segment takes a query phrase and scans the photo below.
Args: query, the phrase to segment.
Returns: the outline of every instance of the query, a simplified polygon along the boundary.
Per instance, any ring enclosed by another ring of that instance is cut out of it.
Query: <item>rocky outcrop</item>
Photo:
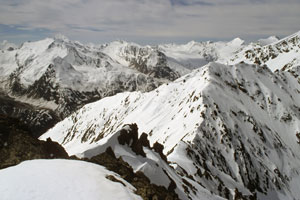
[[[131,184],[136,188],[136,194],[140,195],[144,200],[179,200],[178,196],[174,190],[174,188],[166,188],[162,186],[158,186],[151,183],[148,177],[143,173],[139,171],[135,173],[130,165],[124,161],[121,157],[117,159],[112,149],[109,146],[105,152],[93,157],[90,159],[83,159],[86,161],[90,162],[104,166],[109,170],[114,172],[118,174],[125,180]],[[110,176],[107,178],[111,180]],[[112,181],[117,181],[113,179]]]
[[[173,200],[180,199],[175,191],[176,187],[176,183],[168,175],[167,178],[171,180],[168,187],[161,186],[155,184],[151,181],[151,177],[147,177],[141,170],[135,171],[130,164],[126,162],[118,152],[116,153],[120,156],[116,156],[113,148],[115,148],[112,141],[112,145],[106,148],[105,152],[101,153],[90,158],[83,158],[83,160],[104,166],[109,170],[115,172],[131,184],[136,188],[136,194],[140,195],[144,200],[152,199]],[[151,150],[159,155],[162,160],[167,164],[167,159],[162,152],[164,146],[157,142],[150,148],[150,142],[147,137],[148,134],[142,133],[140,137],[138,135],[138,128],[136,124],[129,124],[131,125],[126,125],[121,129],[117,138],[119,148],[125,147],[129,147],[133,153],[137,156],[141,156],[147,159],[147,155],[145,149]],[[111,177],[107,177],[113,181],[118,181]],[[156,166],[161,165],[157,161]]]
[[[41,141],[33,137],[28,129],[25,125],[21,123],[17,120],[6,116],[0,115],[0,169],[4,168],[18,164],[23,161],[27,160],[36,159],[43,159],[64,158],[68,158],[68,155],[64,149],[58,143],[54,142],[49,139],[46,141]]]
[[[40,159],[52,159],[59,158],[81,160],[74,156],[70,157],[59,144],[48,139],[45,141],[41,141],[31,136],[30,131],[21,123],[15,119],[0,115],[0,169],[1,169],[16,165],[25,160]],[[134,172],[131,166],[122,159],[121,157],[117,158],[110,146],[106,151],[89,159],[82,159],[85,161],[100,165],[105,167],[110,171],[112,171],[118,174],[125,180],[133,185],[136,189],[135,193],[140,196],[145,200],[151,199],[172,200],[179,200],[178,196],[174,190],[174,187],[167,188],[153,184],[145,174],[141,172]],[[138,154],[138,150],[137,146],[143,147],[149,145],[147,138],[141,137],[145,139],[137,139],[132,147]],[[122,134],[120,138],[125,137],[129,140],[136,138],[137,134],[137,126],[135,130],[132,124],[132,131],[126,135]],[[106,178],[112,181],[124,184],[113,176],[107,176]]]

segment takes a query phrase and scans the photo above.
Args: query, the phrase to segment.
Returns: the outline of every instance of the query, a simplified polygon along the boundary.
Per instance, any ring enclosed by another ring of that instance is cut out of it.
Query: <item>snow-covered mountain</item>
[[[270,36],[270,37],[262,39],[260,39],[259,38],[258,43],[263,46],[278,42],[280,39],[276,36]]]
[[[11,51],[18,47],[18,46],[5,40],[1,42],[0,45],[0,50],[4,50],[2,51],[6,50]]]
[[[170,81],[174,80],[180,76],[191,71],[187,69],[184,66],[170,62],[170,59],[167,58],[165,54],[155,48],[148,46],[144,46],[144,47],[134,43],[130,43],[123,41],[116,41],[108,44],[102,45],[99,47],[103,53],[108,55],[115,60],[124,66],[129,66],[129,67],[137,70],[142,73],[147,74],[159,78],[165,78],[167,77]]]
[[[154,89],[160,85],[172,81],[191,70],[186,69],[178,64],[170,68],[165,55],[158,51],[151,48],[125,43],[123,49],[121,43],[106,45],[106,48],[86,45],[71,41],[64,37],[57,37],[55,38],[49,38],[35,42],[27,42],[18,47],[11,45],[7,42],[2,43],[0,54],[0,90],[1,96],[5,96],[14,101],[19,105],[27,105],[22,107],[22,110],[18,105],[14,108],[1,106],[0,110],[2,114],[7,114],[11,117],[15,117],[19,119],[24,119],[24,124],[28,124],[28,120],[24,118],[23,113],[30,115],[33,122],[32,130],[40,129],[41,124],[48,124],[39,117],[41,116],[45,119],[45,115],[38,114],[42,110],[43,113],[55,113],[48,116],[49,120],[63,118],[87,103],[95,101],[107,96],[110,96],[123,91],[149,91]],[[47,125],[40,130],[48,129],[50,127]],[[7,110],[13,110],[13,112],[7,112]]]
[[[174,59],[182,65],[190,69],[193,69],[201,67],[208,63],[213,61],[217,62],[226,63],[230,57],[234,56],[237,53],[243,50],[247,45],[244,41],[239,38],[236,38],[231,41],[227,42],[213,42],[209,41],[205,42],[198,42],[192,41],[186,44],[181,45],[173,44],[158,45],[158,49],[168,56],[170,59]]]
[[[299,32],[278,41],[276,37],[272,37],[260,40],[255,43],[246,44],[243,40],[237,38],[229,42],[190,42],[183,45],[169,44],[154,46],[141,46],[137,44],[121,41],[117,41],[102,45],[84,45],[61,36],[50,38],[35,42],[27,42],[18,47],[5,41],[1,44],[0,63],[0,86],[4,92],[12,97],[17,97],[16,100],[40,107],[51,109],[63,117],[67,116],[75,110],[85,104],[124,91],[151,91],[160,85],[174,80],[212,61],[227,64],[235,64],[242,61],[253,64],[267,64],[272,70],[292,67],[299,64]]]
[[[238,39],[228,42],[205,42],[199,43],[193,42],[183,45],[175,45],[143,46],[123,41],[117,41],[102,45],[84,45],[78,42],[71,41],[63,36],[54,37],[35,42],[26,42],[19,47],[5,41],[1,44],[0,61],[0,93],[18,103],[27,105],[21,110],[17,107],[12,109],[21,114],[8,115],[11,117],[22,118],[21,113],[28,113],[36,123],[31,124],[33,130],[40,129],[40,124],[45,124],[38,113],[42,110],[47,113],[55,112],[48,116],[49,120],[64,118],[85,104],[125,91],[151,91],[160,85],[174,80],[196,68],[201,67],[211,61],[221,61],[239,51],[243,46],[243,41]],[[7,114],[7,108],[2,106],[1,114]],[[24,118],[24,124],[28,124],[28,120]],[[45,126],[41,130],[46,129],[50,126]]]
[[[3,91],[13,97],[19,97],[15,100],[42,107],[52,109],[64,117],[68,115],[78,108],[87,103],[125,91],[151,91],[160,85],[174,80],[196,68],[201,67],[209,62],[214,61],[223,62],[243,49],[245,43],[240,39],[235,39],[229,42],[203,42],[201,43],[193,42],[183,45],[177,45],[173,44],[153,46],[141,46],[137,44],[121,41],[117,41],[103,45],[84,45],[78,42],[71,41],[63,36],[53,38],[49,38],[35,42],[27,42],[18,47],[8,48],[10,49],[3,48],[0,55],[0,85]],[[9,45],[9,43],[4,41],[3,46]]]
[[[153,184],[156,189],[170,192],[169,198],[178,199],[299,199],[300,169],[300,71],[299,40],[300,34],[297,33],[280,40],[274,37],[260,40],[255,43],[245,44],[243,40],[237,38],[229,42],[192,42],[182,45],[169,44],[153,46],[143,46],[122,41],[117,41],[103,45],[84,45],[78,42],[71,41],[64,37],[49,38],[40,41],[23,43],[19,48],[4,42],[0,52],[0,86],[1,114],[16,118],[42,131],[62,118],[66,118],[39,138],[45,141],[48,137],[64,146],[69,155],[75,155],[86,161],[91,161],[109,168],[110,162],[104,164],[103,158],[111,155],[115,167],[120,161],[135,177],[130,178],[130,184],[137,189],[136,193],[147,198],[155,193],[149,185]],[[143,183],[133,181],[139,177],[148,183],[149,188],[139,188]],[[129,180],[127,174],[118,173],[125,180]],[[126,184],[121,184],[127,189],[132,187]]]
[[[99,49],[83,45],[77,42],[73,42],[66,39],[57,38],[53,39],[49,38],[38,42],[25,43],[18,49],[10,51],[3,51],[0,57],[1,81],[1,86],[5,92],[12,96],[19,96],[18,100],[55,110],[64,117],[79,107],[89,102],[124,91],[133,91],[137,90],[146,91],[152,90],[161,84],[177,78],[181,75],[172,70],[166,65],[155,65],[154,70],[144,71],[138,69],[127,65],[122,65],[116,60],[114,60]]]
[[[296,199],[300,197],[298,186],[300,182],[299,172],[300,160],[300,102],[300,67],[295,67],[287,71],[279,71],[275,73],[265,66],[242,64],[228,66],[216,63],[211,63],[201,68],[196,70],[171,83],[163,85],[153,91],[146,93],[137,92],[129,93],[121,93],[87,105],[58,124],[40,138],[44,139],[49,137],[63,145],[69,154],[84,157],[89,157],[102,152],[104,147],[111,146],[115,152],[125,160],[127,156],[132,159],[133,156],[119,150],[119,145],[112,145],[120,130],[125,124],[136,123],[139,129],[139,135],[146,133],[152,147],[156,142],[163,144],[163,152],[166,156],[173,176],[169,175],[173,180],[179,180],[174,177],[180,177],[182,188],[177,181],[177,192],[186,194],[185,198],[198,199],[203,195],[203,191],[210,191],[216,196],[232,199],[242,196],[247,199]],[[135,163],[127,162],[137,170]],[[144,162],[141,166],[147,166],[151,162]],[[167,166],[161,166],[166,170]]]
[[[238,63],[242,61],[248,63],[261,65],[266,64],[272,71],[279,70],[286,70],[295,66],[300,66],[300,32],[291,35],[280,40],[274,37],[267,38],[267,43],[265,40],[262,42],[267,44],[265,46],[255,45],[254,46],[250,45],[232,57],[229,62],[230,64],[234,64]],[[261,39],[259,42],[261,43]]]

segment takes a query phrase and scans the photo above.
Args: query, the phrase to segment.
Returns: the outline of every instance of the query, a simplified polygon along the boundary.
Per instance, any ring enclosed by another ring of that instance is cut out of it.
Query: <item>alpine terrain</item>
[[[227,43],[223,42],[215,43],[201,43],[191,42],[185,45],[176,46],[172,45],[162,45],[154,47],[139,45],[122,41],[118,41],[103,45],[84,45],[78,42],[71,41],[63,36],[59,35],[54,38],[48,38],[40,41],[23,43],[20,47],[5,41],[0,46],[0,93],[5,105],[1,105],[1,114],[21,119],[25,124],[29,126],[35,135],[39,135],[59,121],[86,104],[124,91],[151,91],[160,85],[174,80],[196,68],[215,60],[221,60],[241,48],[242,41],[236,40]],[[20,106],[11,106],[15,102]]]
[[[123,41],[117,41],[102,45],[85,45],[60,36],[35,42],[27,42],[18,47],[3,41],[0,57],[1,116],[16,119],[31,131],[31,135],[54,145],[63,154],[57,157],[73,160],[45,160],[27,161],[13,167],[0,170],[0,192],[11,194],[16,193],[15,174],[19,174],[25,179],[31,179],[26,175],[30,168],[35,169],[34,182],[46,182],[34,196],[27,195],[28,199],[40,199],[56,190],[62,193],[70,190],[75,191],[68,199],[93,199],[98,195],[104,195],[106,199],[222,199],[285,199],[292,200],[300,198],[300,32],[282,39],[273,36],[248,44],[238,38],[228,42],[190,42],[186,44],[165,44],[154,46],[143,46]],[[53,183],[53,179],[62,180],[56,187],[47,188],[47,183]],[[34,191],[34,185],[28,184],[22,187],[22,191]],[[3,140],[1,148],[8,148],[11,144]],[[12,180],[7,186],[2,180]],[[58,144],[62,146],[69,155],[66,155]],[[49,158],[43,154],[40,158]],[[93,187],[86,188],[87,183]]]

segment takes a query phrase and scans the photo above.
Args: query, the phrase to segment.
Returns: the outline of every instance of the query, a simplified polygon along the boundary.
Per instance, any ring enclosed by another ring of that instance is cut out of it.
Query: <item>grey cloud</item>
[[[232,38],[238,36],[243,38],[247,37],[251,38],[268,35],[282,35],[289,34],[300,29],[297,27],[300,16],[299,9],[300,5],[299,0],[288,0],[284,1],[278,0],[212,0],[208,1],[202,0],[112,0],[108,1],[100,0],[49,0],[45,1],[35,0],[13,0],[9,1],[5,0],[0,0],[1,5],[0,10],[0,24],[9,25],[21,25],[26,28],[34,30],[39,29],[48,30],[52,33],[61,33],[66,35],[72,39],[85,40],[89,42],[106,41],[117,39],[129,39],[137,42],[146,41],[176,40],[181,41],[186,39],[195,40],[203,38]]]
[[[74,29],[77,30],[86,30],[96,32],[103,32],[107,30],[103,29],[100,29],[92,27],[83,26],[79,26],[70,24],[67,24],[66,26],[71,29],[74,30]]]
[[[213,6],[214,4],[210,2],[201,1],[193,0],[170,0],[171,4],[171,5],[176,6],[191,6],[195,5],[208,6]]]

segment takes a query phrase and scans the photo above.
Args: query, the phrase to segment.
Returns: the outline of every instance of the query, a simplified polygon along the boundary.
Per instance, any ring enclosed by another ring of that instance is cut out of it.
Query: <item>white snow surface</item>
[[[16,44],[8,42],[8,41],[5,40],[1,42],[0,45],[0,50],[12,50],[18,47]]]
[[[211,63],[206,66],[196,70],[171,83],[163,85],[151,92],[147,93],[134,92],[130,93],[121,93],[87,105],[56,125],[40,138],[44,139],[50,137],[64,146],[69,154],[83,154],[98,145],[105,145],[123,125],[134,123],[138,125],[140,134],[144,132],[148,135],[151,144],[158,142],[164,145],[164,152],[175,169],[177,174],[185,178],[192,176],[194,179],[189,179],[197,189],[191,198],[195,199],[200,198],[202,193],[200,188],[219,194],[216,188],[222,183],[228,188],[229,194],[234,195],[235,187],[246,196],[251,194],[248,184],[255,184],[263,193],[258,192],[262,199],[277,195],[278,199],[288,199],[299,198],[298,190],[291,184],[299,181],[300,147],[297,141],[296,133],[300,132],[300,98],[299,94],[300,88],[298,78],[300,70],[296,67],[294,71],[273,73],[266,67],[243,64],[228,66],[216,63]],[[218,178],[206,179],[199,175],[199,170],[201,174],[205,173]],[[95,144],[95,139],[100,135],[104,137]]]
[[[47,50],[49,45],[55,41],[51,38],[47,38],[37,42],[25,42],[20,48],[15,51],[15,58],[14,62],[19,66],[23,66],[21,70],[22,72],[20,78],[21,83],[27,86],[32,84],[42,76],[53,59],[58,56],[64,56],[68,53],[63,48],[56,48],[51,50]]]
[[[33,160],[23,162],[19,165],[0,170],[0,188],[1,200],[54,200],[100,200],[98,199],[113,200],[117,199],[124,200],[139,200],[143,199],[135,194],[134,193],[135,188],[118,175],[107,170],[104,167],[90,163],[81,161],[67,160]],[[113,182],[105,177],[109,175],[114,176],[117,180],[121,181],[124,185],[118,182]]]
[[[263,46],[278,42],[279,40],[280,39],[276,36],[270,36],[270,37],[263,39],[258,40],[259,43]]]
[[[189,69],[195,69],[203,66],[212,61],[226,63],[228,59],[247,46],[241,38],[236,38],[231,41],[227,42],[198,42],[192,41],[186,44],[181,45],[173,44],[158,45],[158,49],[165,53],[170,59],[171,63],[172,59],[177,61],[182,65]]]
[[[3,79],[7,79],[10,74],[15,70],[19,67],[18,66],[17,63],[13,62],[15,61],[15,51],[11,51],[3,52],[5,51],[0,51],[0,76],[1,82]]]
[[[228,62],[230,64],[235,64],[240,62],[244,62],[252,64],[254,63],[262,65],[265,64],[273,71],[280,70],[286,70],[290,68],[295,67],[300,65],[300,31],[295,33],[280,40],[273,36],[272,36],[265,40],[259,40],[258,43],[262,45],[254,44],[250,45],[245,48],[229,59]]]

